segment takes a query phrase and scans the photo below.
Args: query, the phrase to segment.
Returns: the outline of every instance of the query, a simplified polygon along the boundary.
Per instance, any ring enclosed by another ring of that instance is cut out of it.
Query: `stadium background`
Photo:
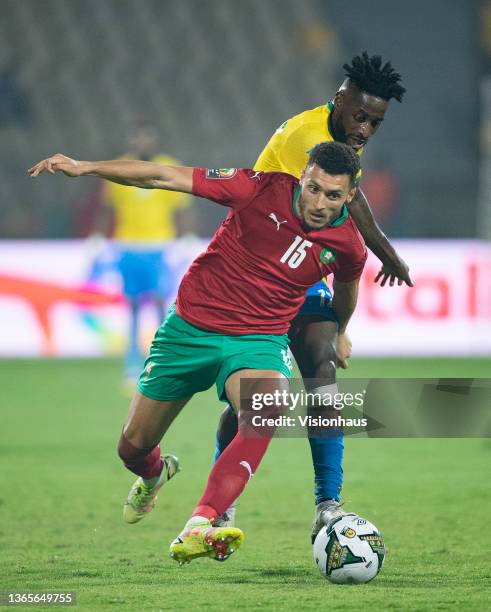
[[[0,310],[2,332],[0,338],[2,501],[0,511],[6,516],[0,589],[76,589],[81,609],[177,609],[192,605],[221,609],[243,600],[243,608],[315,609],[331,597],[336,609],[390,606],[406,610],[469,605],[469,609],[484,609],[486,566],[482,552],[471,545],[482,537],[477,525],[489,515],[490,496],[481,479],[490,466],[490,446],[483,440],[348,440],[345,493],[351,507],[380,525],[393,552],[383,574],[369,587],[343,594],[319,581],[311,562],[307,536],[312,508],[308,447],[297,440],[279,440],[243,500],[243,523],[250,545],[226,567],[193,566],[178,574],[161,555],[162,546],[179,530],[208,470],[218,409],[213,392],[200,396],[188,408],[168,440],[186,466],[156,514],[137,534],[119,523],[119,505],[130,482],[112,451],[127,407],[118,382],[126,316],[117,281],[110,272],[111,249],[96,253],[90,239],[97,202],[97,181],[44,177],[33,182],[26,178],[26,168],[57,150],[78,158],[111,158],[124,152],[126,129],[135,118],[146,117],[159,127],[161,149],[190,165],[249,166],[274,130],[285,118],[330,99],[343,77],[341,65],[364,49],[390,59],[409,89],[402,105],[393,101],[379,135],[366,147],[363,186],[386,233],[395,239],[415,274],[416,289],[377,289],[369,283],[377,262],[370,261],[353,330],[352,376],[487,378],[491,361],[491,3],[479,0],[351,3],[334,0],[253,0],[225,2],[218,0],[2,0],[0,7]],[[175,286],[188,260],[199,252],[222,218],[223,210],[202,200],[194,202],[186,235],[171,246]],[[432,536],[442,529],[434,517],[442,515],[462,539],[459,548]],[[476,528],[464,523],[455,498],[476,503]],[[88,281],[96,256],[109,265],[96,290]],[[146,345],[157,322],[149,308],[141,341]],[[10,357],[97,356],[98,360],[10,359]],[[279,505],[273,517],[264,505],[270,492]],[[196,605],[196,581],[205,581]]]

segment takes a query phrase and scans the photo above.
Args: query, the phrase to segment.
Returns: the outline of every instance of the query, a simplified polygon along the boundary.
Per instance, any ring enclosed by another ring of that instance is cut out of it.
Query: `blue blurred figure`
[[[185,208],[189,205],[190,199],[186,194],[161,190],[149,190],[106,182],[103,191],[103,206],[98,217],[98,229],[108,236],[112,226],[117,255],[118,267],[122,280],[122,290],[129,304],[130,314],[129,334],[124,365],[125,388],[132,389],[141,370],[143,358],[140,348],[138,323],[140,309],[144,300],[151,299],[157,307],[159,320],[163,318],[165,300],[172,288],[168,266],[163,249],[165,242],[176,237],[176,227],[175,214],[177,210]],[[120,159],[138,159],[166,165],[182,165],[178,160],[157,152],[157,132],[154,126],[145,122],[139,122],[132,127],[129,134],[129,152]]]

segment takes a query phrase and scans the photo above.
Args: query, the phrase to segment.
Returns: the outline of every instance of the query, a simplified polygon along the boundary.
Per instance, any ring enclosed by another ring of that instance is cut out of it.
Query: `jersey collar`
[[[297,202],[301,191],[301,187],[302,186],[298,185],[294,193],[292,203],[294,214],[298,219],[299,216]]]
[[[344,204],[342,208],[341,212],[337,219],[334,220],[330,225],[330,227],[337,227],[343,224],[347,219],[349,215],[348,209],[346,205]]]
[[[337,227],[343,224],[347,219],[349,215],[348,209],[346,205],[343,205],[341,212],[337,219],[330,223],[328,227]],[[294,214],[298,219],[299,217],[298,207],[297,203],[301,190],[301,186],[298,185],[294,193],[292,201],[292,205]]]
[[[331,100],[326,103],[327,112],[327,116],[326,125],[328,135],[334,140],[334,136],[331,131],[332,111],[333,113],[334,107],[334,100]]]

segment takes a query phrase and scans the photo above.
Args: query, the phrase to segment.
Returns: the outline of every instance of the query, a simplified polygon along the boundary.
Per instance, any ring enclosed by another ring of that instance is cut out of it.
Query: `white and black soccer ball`
[[[378,574],[382,567],[385,556],[385,545],[381,534],[373,524],[356,515],[350,515],[342,517],[329,527],[323,527],[316,537],[313,547],[314,560],[322,575],[332,582],[339,584],[360,584],[369,582]]]

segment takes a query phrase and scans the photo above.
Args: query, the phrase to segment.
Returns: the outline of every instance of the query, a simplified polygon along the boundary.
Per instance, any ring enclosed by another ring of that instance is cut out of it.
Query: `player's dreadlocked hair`
[[[343,68],[346,72],[347,77],[361,90],[369,94],[388,100],[394,98],[399,102],[401,102],[406,89],[399,84],[401,77],[392,67],[391,62],[386,62],[382,67],[382,59],[380,55],[375,55],[370,58],[365,50],[361,56],[355,56],[352,60],[351,64],[344,64]]]
[[[349,175],[351,184],[354,184],[357,175],[360,169],[360,162],[359,157],[352,148],[345,144],[338,142],[323,142],[313,147],[310,151],[308,166],[315,164],[319,166],[325,172],[332,175]]]

